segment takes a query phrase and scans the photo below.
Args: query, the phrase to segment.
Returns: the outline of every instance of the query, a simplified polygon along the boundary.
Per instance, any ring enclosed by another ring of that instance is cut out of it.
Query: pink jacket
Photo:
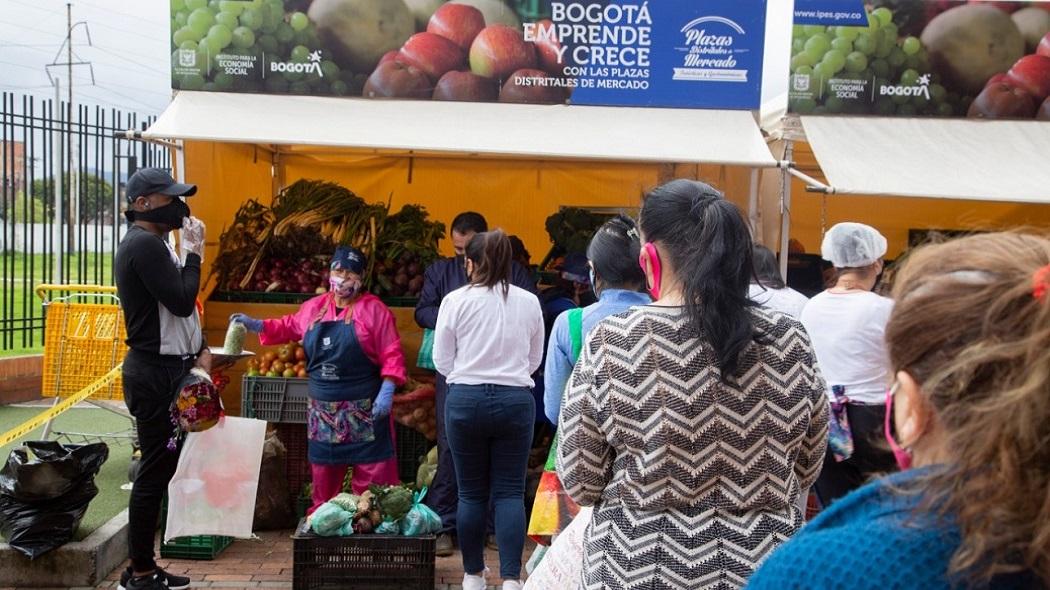
[[[382,377],[391,379],[398,385],[403,384],[407,377],[405,361],[394,316],[388,307],[377,297],[369,293],[363,293],[354,305],[353,318],[357,337],[365,355],[378,366]],[[325,311],[321,321],[331,321],[345,318],[348,308],[337,314],[334,306],[330,302],[331,295],[326,293],[306,301],[297,312],[280,318],[264,320],[259,342],[266,346],[301,340],[324,308]]]

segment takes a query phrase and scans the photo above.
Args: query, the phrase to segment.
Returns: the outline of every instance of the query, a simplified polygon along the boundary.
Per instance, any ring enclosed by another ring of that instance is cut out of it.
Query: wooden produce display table
[[[204,327],[209,346],[223,346],[230,315],[237,313],[243,313],[253,318],[262,319],[276,318],[296,312],[301,307],[297,304],[269,304],[208,301],[204,307]],[[414,307],[391,307],[400,336],[409,373],[416,373],[416,361],[422,340],[423,330],[414,321]],[[242,379],[248,368],[246,360],[242,360],[232,367],[223,371],[231,380],[221,395],[227,413],[231,415],[241,415],[241,393]],[[256,334],[249,334],[245,339],[244,348],[258,354],[278,347],[262,347]]]

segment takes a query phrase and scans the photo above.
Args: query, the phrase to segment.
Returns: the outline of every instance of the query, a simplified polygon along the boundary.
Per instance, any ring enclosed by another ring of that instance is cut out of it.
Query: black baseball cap
[[[197,185],[177,183],[166,170],[159,168],[143,168],[136,171],[128,180],[126,184],[126,197],[129,202],[133,202],[136,198],[153,194],[161,194],[169,196],[193,196],[197,190]]]

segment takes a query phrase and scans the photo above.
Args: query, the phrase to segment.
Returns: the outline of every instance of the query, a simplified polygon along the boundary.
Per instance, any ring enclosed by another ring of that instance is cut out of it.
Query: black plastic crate
[[[399,478],[404,482],[415,483],[421,457],[424,457],[435,443],[428,441],[424,435],[417,430],[395,423],[396,450]]]
[[[312,476],[308,459],[308,442],[305,424],[279,423],[275,425],[278,437],[286,448],[285,461],[286,474],[292,498],[298,498],[302,493],[304,485],[312,480]]]
[[[354,590],[432,590],[435,585],[435,539],[434,535],[409,537],[404,536],[364,534],[345,537],[319,537],[310,532],[303,518],[293,536],[293,590],[343,589]]]
[[[274,423],[306,423],[309,401],[308,380],[300,378],[254,377],[245,375],[242,382],[242,416],[259,419]]]

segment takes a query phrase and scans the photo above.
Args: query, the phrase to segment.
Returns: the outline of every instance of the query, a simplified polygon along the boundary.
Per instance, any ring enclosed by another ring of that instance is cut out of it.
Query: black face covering
[[[175,197],[169,205],[146,211],[138,211],[128,210],[126,213],[129,222],[139,221],[143,221],[165,225],[172,230],[181,229],[184,219],[190,216],[190,207],[182,200]]]

